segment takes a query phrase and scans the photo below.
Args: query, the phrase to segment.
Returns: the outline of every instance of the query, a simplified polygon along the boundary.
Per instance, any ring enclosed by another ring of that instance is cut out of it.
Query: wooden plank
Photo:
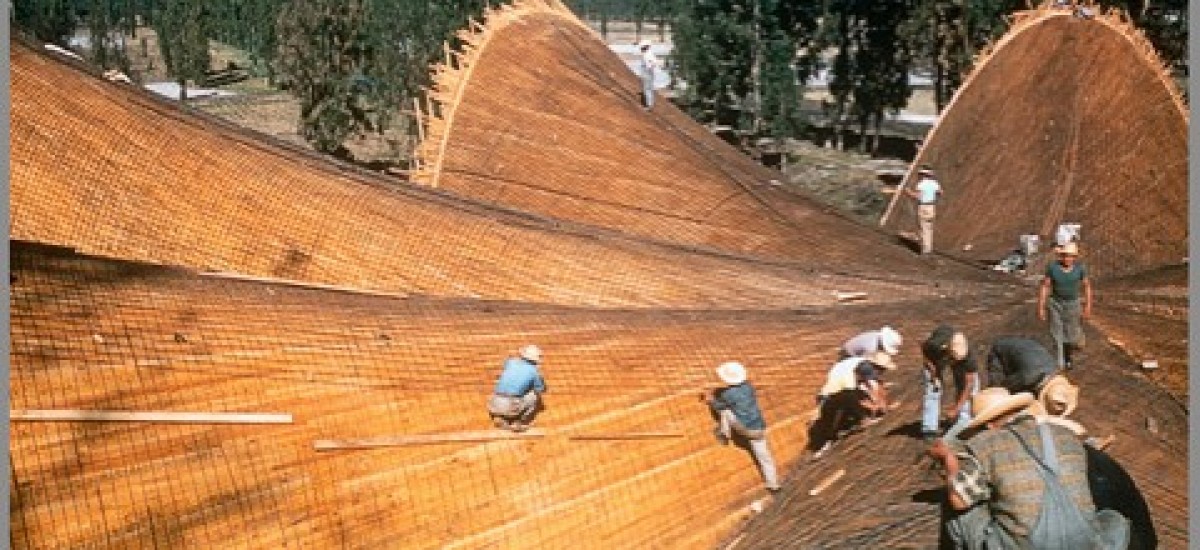
[[[586,441],[597,440],[615,440],[638,439],[673,438],[677,438],[685,436],[682,432],[629,432],[627,433],[604,433],[582,434],[572,434],[567,437],[572,440],[582,440]]]
[[[280,424],[293,422],[293,415],[285,413],[222,413],[200,412],[150,411],[81,410],[69,409],[65,410],[10,410],[11,421],[89,421],[134,422],[199,423],[260,424]]]
[[[514,432],[498,430],[460,432],[444,434],[429,434],[402,436],[388,436],[372,438],[350,439],[327,439],[314,441],[314,447],[317,451],[363,449],[413,445],[473,442],[481,442],[514,439],[533,439],[545,437],[547,432],[537,429],[532,429],[525,432]]]
[[[816,496],[828,488],[845,474],[845,469],[840,469],[823,479],[816,487],[809,491],[809,496]]]
[[[864,300],[868,297],[866,292],[846,292],[836,291],[836,299],[840,302],[855,301]]]

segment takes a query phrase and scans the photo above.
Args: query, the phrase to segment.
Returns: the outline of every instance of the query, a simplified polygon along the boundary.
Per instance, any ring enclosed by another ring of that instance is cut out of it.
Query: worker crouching
[[[496,427],[519,432],[527,430],[538,411],[542,408],[540,395],[548,390],[538,367],[543,353],[537,345],[527,345],[520,349],[518,356],[507,358],[488,404],[489,413]]]
[[[836,363],[828,373],[826,382],[817,396],[819,411],[817,419],[810,428],[809,441],[810,449],[814,451],[813,459],[819,458],[827,452],[837,438],[840,431],[875,422],[891,408],[886,391],[879,379],[879,372],[895,369],[890,354],[881,352],[873,355],[871,359],[863,357],[849,357]]]
[[[1062,422],[1040,422],[1025,410],[1036,401],[1030,393],[1010,394],[1005,388],[996,387],[984,390],[972,397],[973,418],[961,435],[962,441],[938,439],[928,453],[943,463],[950,506],[955,511],[947,520],[947,530],[956,548],[969,549],[1018,548],[1049,549],[1053,548],[1126,549],[1130,538],[1129,520],[1113,510],[1097,510],[1089,487],[1087,452],[1074,431],[1063,426]]]

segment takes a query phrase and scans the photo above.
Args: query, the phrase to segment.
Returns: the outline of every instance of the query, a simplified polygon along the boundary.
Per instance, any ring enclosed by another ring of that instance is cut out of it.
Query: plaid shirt
[[[1016,438],[1005,429],[983,431],[964,443],[965,449],[959,448],[956,453],[959,458],[960,470],[951,481],[952,489],[970,506],[986,502],[997,522],[1015,537],[1026,537],[1036,522],[1041,509],[1044,487],[1036,463]],[[1087,517],[1095,511],[1087,479],[1086,452],[1072,432],[1060,426],[1050,424],[1059,460],[1059,478],[1068,493]],[[1007,426],[1020,435],[1035,453],[1041,454],[1041,439],[1035,418],[1022,414]]]

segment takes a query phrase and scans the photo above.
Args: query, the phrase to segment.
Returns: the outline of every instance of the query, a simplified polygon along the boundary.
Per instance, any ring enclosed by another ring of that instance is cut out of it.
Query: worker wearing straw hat
[[[890,362],[875,363],[875,359],[882,359],[887,354],[878,352],[874,359],[851,357],[841,360],[830,369],[825,383],[817,395],[818,415],[809,430],[809,449],[813,451],[812,459],[819,459],[830,449],[843,427],[853,428],[872,423],[892,408],[883,385],[879,381],[879,372],[894,369],[894,364]]]
[[[719,441],[723,444],[728,442],[735,434],[744,439],[760,469],[767,490],[774,493],[780,489],[775,463],[766,439],[766,424],[757,400],[755,389],[747,380],[747,371],[744,365],[735,361],[728,361],[717,367],[716,374],[724,386],[703,394],[719,423],[716,432]]]
[[[883,361],[891,362],[893,356],[897,355],[903,342],[901,334],[890,326],[884,326],[877,330],[872,330],[861,333],[847,340],[842,347],[842,358],[851,357],[865,357],[870,359],[877,358]],[[880,352],[887,354],[887,358],[880,356],[875,358],[875,354]]]
[[[1092,304],[1092,287],[1085,264],[1078,261],[1079,252],[1078,243],[1071,241],[1057,247],[1058,260],[1048,265],[1039,291],[1038,318],[1045,322],[1049,316],[1051,334],[1056,346],[1058,366],[1068,370],[1073,367],[1074,353],[1084,346],[1083,320],[1091,316]]]
[[[1125,549],[1129,540],[1129,521],[1114,510],[1096,511],[1088,481],[1087,452],[1074,431],[1057,422],[1040,422],[1026,411],[1035,401],[1034,395],[1023,392],[1011,395],[1005,388],[993,387],[980,392],[971,399],[974,417],[967,425],[965,441],[951,445],[945,440],[937,440],[928,453],[942,462],[947,483],[949,504],[957,513],[948,518],[947,529],[957,548],[1078,548]]]
[[[527,430],[541,406],[541,394],[547,391],[545,382],[538,368],[542,357],[542,351],[538,346],[530,344],[520,348],[517,357],[511,357],[506,360],[488,404],[489,412],[496,427],[519,432]]]

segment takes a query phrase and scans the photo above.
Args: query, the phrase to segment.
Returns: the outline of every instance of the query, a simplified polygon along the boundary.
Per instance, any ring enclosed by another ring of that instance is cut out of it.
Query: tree
[[[359,0],[294,0],[284,5],[278,18],[279,53],[278,58],[280,70],[288,79],[287,85],[301,101],[301,134],[309,143],[322,152],[346,156],[342,143],[356,129],[369,125],[355,93],[356,80],[371,54],[363,33],[363,2]]]
[[[211,63],[209,50],[210,24],[209,9],[206,0],[173,0],[164,4],[154,19],[160,52],[169,75],[175,78],[180,87],[180,101],[185,101],[187,97],[186,87],[189,79],[199,84],[203,84]]]
[[[383,131],[391,122],[397,109],[404,108],[430,84],[430,65],[446,58],[445,44],[457,47],[456,31],[466,26],[470,17],[478,17],[488,1],[484,0],[407,1],[371,0],[292,0],[283,5],[277,20],[277,42],[276,64],[284,83],[301,101],[301,135],[318,150],[344,157],[349,155],[343,144],[352,134],[373,131]]]
[[[121,33],[120,14],[116,6],[109,0],[88,0],[85,12],[85,20],[88,26],[90,46],[88,50],[88,60],[102,69],[119,69],[128,73],[129,67],[129,61],[125,53],[124,37]]]
[[[816,26],[817,10],[808,3],[782,0],[683,0],[676,5],[672,29],[675,61],[679,77],[688,85],[683,98],[691,115],[703,122],[733,122],[741,130],[749,133],[770,132],[776,135],[791,135],[800,127],[799,106],[800,89],[813,72],[813,60],[799,53],[806,50]]]
[[[12,16],[15,26],[19,27],[30,33],[40,41],[65,46],[68,38],[74,31],[76,23],[76,18],[74,10],[74,2],[67,0],[17,0],[12,7]]]
[[[274,83],[273,61],[278,50],[276,23],[284,0],[218,0],[209,2],[213,33],[212,37],[241,49],[249,56],[252,68],[260,74],[265,73],[270,82]]]

